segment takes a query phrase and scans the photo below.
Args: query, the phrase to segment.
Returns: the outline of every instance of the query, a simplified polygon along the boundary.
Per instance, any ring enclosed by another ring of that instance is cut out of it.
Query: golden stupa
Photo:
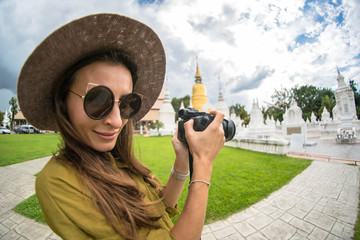
[[[208,102],[207,96],[206,93],[206,89],[204,85],[202,83],[202,79],[199,70],[198,63],[197,61],[195,80],[195,84],[192,89],[192,107],[200,111],[203,105]]]

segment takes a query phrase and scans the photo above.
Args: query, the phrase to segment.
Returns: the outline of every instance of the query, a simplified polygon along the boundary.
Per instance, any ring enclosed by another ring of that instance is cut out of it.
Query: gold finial
[[[196,55],[196,72],[195,79],[196,77],[196,82],[200,82],[201,84],[201,76],[199,71],[198,62],[198,58]]]

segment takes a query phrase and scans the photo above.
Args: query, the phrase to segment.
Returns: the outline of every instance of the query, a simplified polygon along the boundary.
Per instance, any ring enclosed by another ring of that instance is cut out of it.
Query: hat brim
[[[131,59],[137,66],[137,80],[134,86],[134,91],[143,95],[143,101],[141,109],[132,119],[136,122],[142,119],[151,108],[157,99],[161,91],[165,75],[166,62],[164,49],[160,40],[156,33],[148,26],[138,21],[125,16],[114,14],[97,14],[84,17],[73,21],[58,29],[46,38],[33,52],[26,61],[19,75],[17,93],[19,105],[26,119],[34,126],[40,129],[49,130],[57,130],[55,122],[54,89],[57,83],[63,75],[65,71],[81,59],[92,53],[116,49],[128,54]]]

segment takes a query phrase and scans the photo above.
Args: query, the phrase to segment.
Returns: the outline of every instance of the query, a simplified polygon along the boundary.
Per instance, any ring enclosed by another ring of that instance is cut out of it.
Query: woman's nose
[[[105,117],[104,122],[106,124],[110,125],[114,128],[121,128],[122,124],[122,119],[120,113],[119,104],[115,102],[113,108],[107,117]]]

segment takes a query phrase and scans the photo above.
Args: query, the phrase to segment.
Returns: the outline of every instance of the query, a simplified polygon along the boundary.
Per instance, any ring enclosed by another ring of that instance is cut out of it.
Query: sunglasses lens
[[[130,118],[140,111],[142,101],[140,96],[138,94],[134,93],[131,93],[127,95],[122,99],[119,107],[120,107],[121,116],[126,119]]]
[[[85,111],[90,118],[95,119],[101,119],[105,117],[111,112],[114,102],[114,98],[113,94],[109,88],[102,86],[98,86],[93,88],[86,94],[84,101],[84,107]]]

